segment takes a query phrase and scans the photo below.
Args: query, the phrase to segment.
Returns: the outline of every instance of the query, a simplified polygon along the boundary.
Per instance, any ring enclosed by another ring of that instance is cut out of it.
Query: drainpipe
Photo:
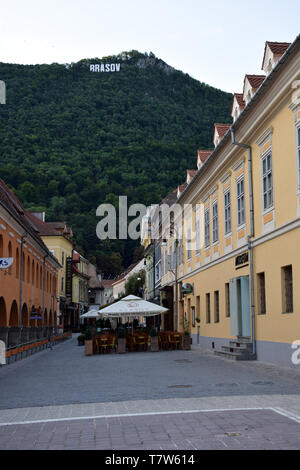
[[[231,136],[232,144],[243,148],[247,149],[248,153],[248,167],[249,189],[250,217],[250,233],[248,237],[248,243],[250,271],[250,293],[251,309],[252,331],[252,354],[256,356],[255,322],[254,299],[254,277],[253,254],[253,247],[250,239],[254,237],[254,220],[253,197],[253,188],[252,165],[252,157],[251,148],[249,145],[235,141],[235,137],[233,128],[231,126]]]

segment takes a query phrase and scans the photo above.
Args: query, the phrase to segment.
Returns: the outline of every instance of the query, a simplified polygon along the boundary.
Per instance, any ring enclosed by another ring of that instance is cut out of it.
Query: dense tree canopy
[[[213,122],[230,122],[231,95],[202,83],[179,71],[174,70],[151,53],[147,54],[132,51],[101,59],[85,60],[72,64],[36,65],[32,66],[0,63],[0,79],[6,81],[7,93],[7,104],[0,107],[0,175],[15,192],[28,210],[46,210],[46,221],[64,219],[72,226],[78,248],[88,257],[106,265],[105,274],[115,274],[132,262],[136,241],[128,240],[99,241],[96,235],[96,226],[99,220],[96,216],[96,208],[104,202],[118,205],[118,195],[128,195],[128,204],[141,203],[146,205],[155,204],[185,180],[187,168],[196,168],[196,150],[212,148]],[[121,70],[117,73],[97,73],[89,71],[89,63],[121,62]]]

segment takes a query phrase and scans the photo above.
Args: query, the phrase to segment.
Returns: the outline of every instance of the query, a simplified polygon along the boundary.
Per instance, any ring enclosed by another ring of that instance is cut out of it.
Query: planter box
[[[191,339],[190,335],[183,335],[182,345],[182,349],[185,350],[190,350],[191,348]]]
[[[93,340],[85,340],[85,355],[93,355]]]
[[[151,350],[153,352],[159,351],[159,349],[158,336],[154,336],[156,337],[151,337],[150,351]]]
[[[121,354],[126,352],[126,338],[118,338],[117,351],[120,355]]]

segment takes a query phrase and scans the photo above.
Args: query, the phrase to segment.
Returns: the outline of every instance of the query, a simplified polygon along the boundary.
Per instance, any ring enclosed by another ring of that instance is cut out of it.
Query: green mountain
[[[212,147],[213,127],[214,122],[230,122],[230,110],[232,95],[211,87],[192,78],[188,75],[174,69],[152,54],[133,51],[99,59],[86,59],[73,64],[23,65],[0,63],[0,79],[6,82],[7,94],[6,105],[0,106],[0,175],[15,192],[28,210],[46,210],[46,221],[64,219],[72,226],[78,248],[90,259],[104,269],[105,273],[114,275],[133,261],[132,254],[138,242],[124,240],[100,241],[96,235],[96,226],[100,219],[96,217],[96,208],[103,203],[114,203],[118,208],[118,195],[128,195],[128,204],[139,203],[148,205],[157,203],[178,185],[185,181],[187,168],[195,168],[197,149],[208,149]],[[119,72],[90,72],[90,64],[121,63]]]

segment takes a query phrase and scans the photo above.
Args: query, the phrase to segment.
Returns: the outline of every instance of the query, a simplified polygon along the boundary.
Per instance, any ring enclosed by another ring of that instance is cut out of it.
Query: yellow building
[[[62,266],[58,273],[58,292],[59,310],[58,315],[61,328],[66,329],[72,327],[72,316],[73,312],[72,301],[72,262],[73,252],[72,229],[64,222],[45,222],[45,213],[32,213],[34,217],[36,227],[43,241],[49,250],[56,258]]]
[[[72,324],[74,328],[79,328],[80,322],[80,315],[81,315],[88,310],[89,301],[88,300],[88,283],[89,279],[88,270],[89,261],[77,252],[74,249],[73,254],[73,266],[72,289],[72,307],[73,311],[72,316]]]
[[[178,189],[177,203],[184,209],[184,218],[175,218],[173,235],[162,250],[163,269],[162,286],[172,285],[175,292],[174,268],[177,273],[178,303],[177,328],[182,330],[183,317],[189,320],[193,344],[198,344],[210,349],[221,350],[235,358],[240,354],[241,342],[248,340],[236,337],[249,338],[249,358],[252,354],[260,360],[292,366],[293,342],[300,339],[300,293],[297,287],[300,283],[300,94],[300,36],[292,44],[266,42],[262,68],[266,75],[245,75],[242,93],[236,93],[233,98],[232,113],[233,125],[215,124],[214,141],[214,150],[210,152],[198,151],[198,170],[188,178],[186,184]],[[179,240],[176,249],[176,237],[182,231],[184,240]]]

